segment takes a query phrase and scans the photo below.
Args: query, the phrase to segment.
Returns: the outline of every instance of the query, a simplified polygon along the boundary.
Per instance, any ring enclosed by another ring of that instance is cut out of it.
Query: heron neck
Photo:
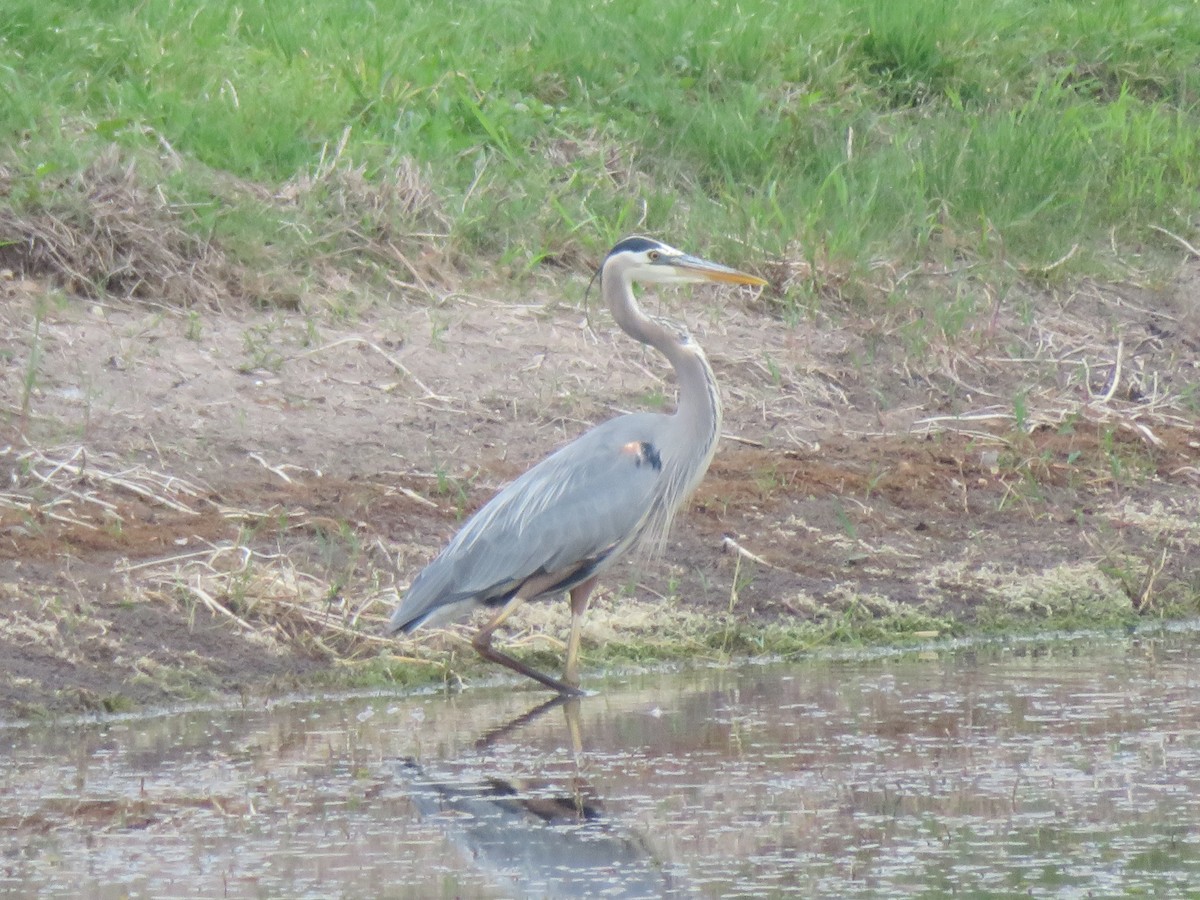
[[[676,374],[679,394],[675,418],[682,427],[678,431],[678,439],[687,446],[678,448],[707,461],[715,449],[722,416],[721,401],[714,374],[701,348],[691,340],[683,329],[646,316],[637,305],[630,282],[622,277],[603,278],[603,294],[617,324],[631,337],[658,350],[668,359]]]
[[[675,417],[684,427],[681,431],[681,438],[689,444],[684,450],[705,461],[699,471],[701,477],[716,448],[722,420],[722,405],[715,377],[703,351],[698,344],[677,345],[677,355],[668,355],[676,373],[679,395]]]

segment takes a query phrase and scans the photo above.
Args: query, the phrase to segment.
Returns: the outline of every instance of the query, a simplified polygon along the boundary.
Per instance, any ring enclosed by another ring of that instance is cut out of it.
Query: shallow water
[[[1043,896],[1175,895],[1200,889],[1200,714],[1196,668],[1200,635],[1160,634],[960,648],[619,677],[597,685],[602,695],[530,712],[545,695],[522,685],[452,696],[364,697],[295,701],[245,711],[208,709],[62,725],[0,728],[0,894],[56,897],[327,896],[867,896],[1030,893]]]

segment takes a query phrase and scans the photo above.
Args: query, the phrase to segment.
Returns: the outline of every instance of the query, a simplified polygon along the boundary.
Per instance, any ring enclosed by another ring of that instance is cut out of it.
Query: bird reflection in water
[[[524,897],[568,897],[671,898],[692,896],[655,856],[641,836],[604,811],[601,799],[579,773],[583,752],[578,699],[558,696],[481,735],[474,748],[483,755],[502,740],[556,707],[562,707],[576,763],[574,774],[562,781],[505,778],[491,775],[469,778],[440,776],[412,758],[399,763],[399,774],[408,784],[409,795],[421,816],[438,824],[463,857],[505,891]],[[486,766],[486,757],[472,762]]]

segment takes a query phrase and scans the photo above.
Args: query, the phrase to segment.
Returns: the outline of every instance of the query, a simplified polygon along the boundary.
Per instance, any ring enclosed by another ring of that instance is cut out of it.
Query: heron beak
[[[739,284],[759,286],[764,286],[769,283],[761,278],[723,265],[685,254],[681,254],[664,261],[684,274],[698,276],[705,280],[722,283]]]

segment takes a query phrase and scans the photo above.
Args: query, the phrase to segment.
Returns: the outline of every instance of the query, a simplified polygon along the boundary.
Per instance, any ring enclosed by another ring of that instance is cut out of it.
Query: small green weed
[[[285,359],[279,343],[279,328],[273,321],[250,326],[243,334],[243,350],[247,359],[240,367],[241,371],[248,373],[259,370],[270,372],[278,372],[283,366]]]
[[[188,310],[186,315],[185,334],[186,339],[197,342],[201,340],[203,329],[203,323],[200,314],[194,310]]]
[[[435,465],[433,469],[436,481],[434,493],[438,496],[449,499],[454,503],[456,511],[456,517],[461,520],[464,516],[469,502],[470,489],[474,481],[474,476],[465,479],[450,475],[443,466]]]

